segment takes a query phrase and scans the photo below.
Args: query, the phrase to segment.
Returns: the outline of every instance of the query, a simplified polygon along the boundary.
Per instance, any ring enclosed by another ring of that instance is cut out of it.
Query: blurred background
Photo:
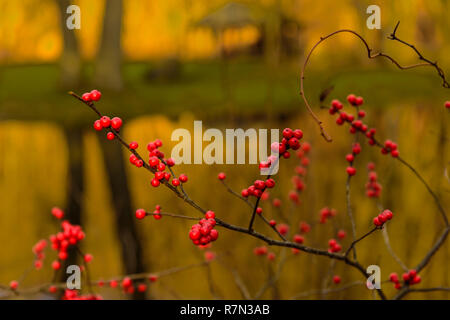
[[[105,114],[122,117],[125,123],[123,134],[128,141],[135,140],[142,146],[158,137],[164,142],[163,151],[171,153],[171,132],[177,128],[192,128],[194,120],[202,120],[204,128],[301,128],[312,147],[306,188],[299,206],[290,205],[287,195],[292,186],[290,179],[299,160],[293,158],[283,163],[271,196],[283,200],[281,213],[272,209],[268,201],[263,204],[266,216],[282,222],[291,213],[294,233],[300,220],[315,225],[304,243],[325,249],[336,228],[344,228],[350,235],[350,225],[345,212],[345,154],[349,152],[352,139],[345,128],[337,128],[326,110],[319,110],[319,93],[333,86],[330,97],[344,99],[349,92],[364,96],[369,126],[377,127],[380,139],[390,138],[399,143],[400,154],[422,173],[448,209],[450,185],[445,173],[449,167],[449,115],[443,104],[450,96],[433,69],[425,67],[401,72],[385,59],[369,60],[360,41],[348,35],[341,35],[326,42],[317,49],[307,68],[305,90],[334,140],[330,145],[321,138],[318,129],[306,112],[299,94],[299,73],[306,53],[322,36],[341,28],[353,29],[363,35],[374,50],[386,52],[405,65],[418,62],[412,50],[386,38],[400,19],[398,37],[414,44],[432,61],[438,60],[444,71],[450,70],[450,2],[443,0],[363,1],[262,0],[258,1],[188,0],[147,1],[139,0],[30,0],[14,1],[0,0],[0,244],[0,284],[19,278],[32,262],[31,245],[59,228],[49,212],[54,205],[64,208],[68,218],[87,229],[82,249],[95,255],[90,269],[93,280],[144,271],[154,272],[203,261],[203,252],[193,246],[187,235],[191,223],[172,219],[134,221],[134,209],[141,207],[151,210],[159,203],[165,211],[189,215],[196,213],[163,188],[151,189],[149,175],[127,163],[127,154],[92,129],[94,114],[66,93],[71,90],[81,93],[96,88],[104,93],[98,108]],[[360,274],[339,263],[331,265],[327,259],[302,253],[294,256],[289,249],[271,249],[278,255],[273,263],[252,255],[252,250],[262,242],[220,229],[220,238],[212,249],[223,258],[208,269],[197,268],[162,279],[150,287],[146,297],[164,299],[242,299],[230,269],[238,273],[252,294],[258,291],[267,278],[282,262],[281,256],[285,255],[282,277],[261,296],[268,299],[288,299],[301,292],[323,288],[325,276],[330,272],[341,276],[343,285],[361,279]],[[409,268],[417,265],[444,226],[431,197],[408,169],[364,144],[362,156],[357,161],[358,174],[352,182],[352,202],[359,235],[366,232],[378,210],[374,202],[365,197],[366,163],[375,161],[383,189],[381,204],[394,212],[395,218],[389,225],[392,247]],[[229,185],[239,191],[259,176],[256,166],[227,166],[185,165],[176,170],[190,175],[186,189],[201,206],[213,209],[220,218],[241,225],[248,224],[249,208],[226,192],[215,176],[225,170]],[[359,258],[364,265],[379,264],[385,280],[392,271],[402,271],[386,250],[381,233],[377,232],[359,246]],[[450,286],[448,241],[422,273],[422,286]],[[50,264],[56,254],[49,250],[43,270],[31,272],[21,286],[32,286],[51,279]],[[305,298],[367,299],[373,296],[362,286],[343,292]],[[72,3],[81,8],[81,30],[71,31],[65,27],[66,9]],[[366,8],[373,3],[381,7],[381,30],[368,30]],[[339,214],[330,224],[317,226],[319,211],[324,205],[336,208]],[[448,299],[449,293],[410,294],[409,298]],[[97,291],[107,298],[126,298],[117,291],[104,289]],[[391,296],[395,291],[389,283],[382,287]],[[257,228],[270,235],[270,230],[258,221]]]

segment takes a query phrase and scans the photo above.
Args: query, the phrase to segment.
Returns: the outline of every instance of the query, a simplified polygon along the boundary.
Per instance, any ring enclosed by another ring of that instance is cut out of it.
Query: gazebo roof
[[[257,19],[256,20],[253,10],[247,5],[240,3],[233,2],[229,2],[223,6],[207,15],[200,20],[194,25],[201,26],[210,28],[214,30],[214,31],[218,31],[229,28],[236,28],[243,27],[249,25],[256,25],[261,22]]]

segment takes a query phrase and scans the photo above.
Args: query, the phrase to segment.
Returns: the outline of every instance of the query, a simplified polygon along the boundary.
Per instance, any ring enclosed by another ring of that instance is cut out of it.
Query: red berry
[[[272,203],[274,207],[280,207],[281,205],[281,200],[277,198],[275,198]]]
[[[268,188],[273,188],[275,185],[275,183],[274,179],[270,178],[265,181],[265,186]]]
[[[226,177],[225,173],[222,172],[218,174],[218,179],[220,180],[224,180]]]
[[[149,161],[149,165],[152,167],[156,167],[158,165],[159,161],[159,159],[157,157],[153,156],[152,156]]]
[[[300,139],[298,140],[302,139],[303,135],[303,134],[302,130],[298,129],[295,129],[293,133],[295,138]]]
[[[383,213],[387,220],[391,220],[393,216],[393,213],[389,210],[384,210]]]
[[[149,281],[152,282],[156,282],[158,280],[158,276],[156,275],[150,275],[149,277]]]
[[[147,285],[143,283],[139,284],[137,288],[138,292],[145,292],[147,289]]]
[[[273,228],[276,224],[276,221],[274,220],[270,220],[269,223]]]
[[[402,277],[405,282],[410,280],[409,274],[408,273],[404,273],[403,272]]]
[[[256,209],[256,213],[260,215],[261,213],[262,215],[263,209],[261,207],[257,207]]]
[[[160,139],[156,139],[154,142],[157,148],[161,147],[162,145],[162,141]]]
[[[364,101],[362,97],[357,97],[355,101],[356,105],[360,106],[361,105],[365,102]]]
[[[172,180],[172,185],[177,186],[181,185],[180,184],[180,180],[179,180],[175,178],[173,179]]]
[[[164,163],[160,162],[157,166],[157,170],[160,171],[164,171],[166,167]]]
[[[52,287],[51,285],[48,289],[49,293],[53,293],[52,294],[57,292],[57,287],[52,285]]]
[[[210,210],[205,213],[205,218],[208,219],[214,219],[215,217],[215,213],[212,211]]]
[[[199,229],[193,229],[189,232],[189,236],[191,240],[196,240],[200,238],[201,237],[201,233],[200,233]]]
[[[106,116],[102,116],[100,119],[101,125],[102,123],[103,128],[107,128],[110,127],[111,123],[111,122],[110,118]]]
[[[284,224],[281,224],[277,226],[277,229],[280,234],[285,235],[288,233],[289,229],[288,225]]]
[[[410,269],[412,270],[409,270],[408,274],[410,279],[413,279],[415,276],[416,278],[417,272],[415,269]]]
[[[361,147],[359,143],[355,143],[353,146],[352,151],[355,154],[359,154],[361,151]]]
[[[347,100],[350,104],[355,105],[356,105],[356,96],[353,94],[351,94],[347,96]]]
[[[132,282],[131,278],[127,277],[125,277],[122,281],[122,286],[123,288],[127,288],[132,286]]]
[[[379,220],[378,216],[377,218],[376,216],[373,220],[374,225],[378,227],[382,225],[383,223],[380,221]]]
[[[396,283],[400,280],[399,279],[397,273],[393,272],[395,273],[391,273],[389,277],[390,281]]]
[[[18,282],[14,280],[12,281],[11,281],[9,285],[11,290],[15,290],[17,289],[19,284],[18,283]]]
[[[87,263],[91,262],[93,258],[94,257],[90,254],[86,254],[84,257],[84,261]]]
[[[91,101],[91,97],[90,93],[84,93],[82,96],[82,101],[83,99],[86,103],[87,102]]]
[[[288,128],[286,128],[282,131],[284,132],[282,133],[284,138],[289,139],[295,134],[293,133],[292,129]]]
[[[52,262],[52,267],[55,271],[56,270],[60,269],[61,265],[62,264],[58,261],[56,260]]]
[[[448,109],[450,109],[450,101],[446,101],[445,103],[445,107]]]
[[[267,258],[269,261],[273,261],[276,257],[275,253],[271,252],[270,252],[267,254]]]
[[[184,183],[188,181],[188,179],[187,175],[183,174],[182,173],[179,177],[179,180]]]
[[[134,150],[138,148],[138,143],[133,141],[134,142],[130,142],[129,147],[129,148]]]
[[[110,140],[114,140],[115,136],[114,133],[110,132],[108,132],[107,135],[107,139]]]
[[[95,90],[93,90],[89,93],[90,97],[91,100],[95,101],[99,101],[101,97],[101,92],[97,90],[93,89]]]
[[[166,160],[166,162],[169,167],[171,167],[175,165],[175,162],[173,158],[170,158]]]
[[[151,185],[154,187],[158,187],[160,185],[160,181],[156,178],[153,178],[151,181]]]
[[[352,154],[347,154],[346,156],[346,160],[351,163],[352,162],[354,161],[354,155]]]
[[[146,216],[146,211],[143,209],[138,209],[137,211],[136,209],[135,215],[137,219],[144,219]]]
[[[121,128],[122,124],[123,123],[121,118],[117,117],[115,117],[111,119],[111,127],[116,130],[119,130]]]
[[[341,282],[341,278],[337,275],[333,276],[333,281],[335,284],[339,284]]]
[[[218,236],[218,231],[216,229],[212,229],[210,232],[211,241],[213,241],[217,240]]]
[[[242,197],[248,198],[247,197],[249,196],[249,192],[248,189],[243,189],[241,192]]]
[[[61,260],[66,260],[68,256],[68,253],[65,251],[60,251],[58,254],[58,258]]]
[[[349,176],[352,176],[356,174],[356,169],[353,167],[350,166],[346,168],[346,170]]]
[[[59,208],[55,207],[53,208],[52,208],[51,212],[54,217],[58,219],[62,219],[64,216],[64,211]]]
[[[304,242],[304,237],[298,234],[295,234],[293,238],[294,242],[301,244]]]
[[[100,120],[96,120],[94,123],[94,125],[93,125],[95,130],[100,131],[103,129],[103,126]]]
[[[337,234],[337,237],[341,239],[344,239],[346,236],[346,232],[343,230],[339,230]]]

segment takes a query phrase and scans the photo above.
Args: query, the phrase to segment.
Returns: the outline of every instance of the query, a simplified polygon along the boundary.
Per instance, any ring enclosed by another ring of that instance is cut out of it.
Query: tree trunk
[[[116,225],[121,247],[122,258],[126,274],[145,272],[142,256],[142,250],[140,241],[137,234],[131,202],[130,192],[128,186],[125,164],[124,163],[121,145],[117,143],[113,143],[105,139],[101,139],[101,146],[109,184],[111,189],[113,204],[115,211]],[[134,299],[141,299],[145,298],[145,293],[141,293],[135,292]]]
[[[81,225],[82,221],[81,216],[82,205],[84,186],[84,179],[83,175],[84,171],[83,160],[83,130],[78,127],[76,128],[64,128],[64,131],[68,147],[68,176],[66,188],[66,199],[65,218],[72,224]],[[63,262],[62,269],[61,280],[65,281],[67,277],[65,271],[69,265],[76,265],[79,260],[78,258],[78,254],[75,248],[69,248],[68,253],[68,259]]]
[[[74,30],[69,30],[66,25],[67,12],[66,14],[67,7],[71,5],[70,0],[56,0],[60,11],[61,30],[63,37],[63,51],[60,60],[60,84],[63,89],[72,89],[72,90],[80,85],[81,71],[81,60],[77,41]]]
[[[121,70],[121,34],[123,5],[122,0],[108,0],[106,3],[100,47],[98,52],[94,77],[94,83],[101,88],[115,90],[120,90],[123,86]]]

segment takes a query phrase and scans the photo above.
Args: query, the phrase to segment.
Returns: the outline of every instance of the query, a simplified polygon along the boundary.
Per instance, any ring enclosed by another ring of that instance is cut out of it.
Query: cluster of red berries
[[[161,207],[160,205],[156,205],[152,215],[155,218],[153,219],[159,220],[162,218],[161,211]],[[145,218],[147,216],[147,212],[143,209],[137,209],[135,213],[136,218],[140,220]]]
[[[296,150],[300,149],[300,141],[303,136],[302,130],[298,129],[293,130],[290,128],[285,128],[282,133],[283,138],[280,143],[274,142],[271,146],[271,150],[277,153],[281,156],[286,159],[290,158],[290,154],[289,149]],[[269,158],[269,162],[264,165],[270,165],[270,160]]]
[[[82,100],[86,102],[99,101],[102,95],[100,91],[94,89],[94,90],[90,91],[92,92],[84,93],[82,96]]]
[[[91,294],[83,295],[79,295],[77,290],[72,290],[66,289],[64,292],[64,294],[61,299],[64,300],[103,300],[103,298],[99,295]],[[56,287],[52,287],[52,289],[56,289]]]
[[[339,116],[336,120],[337,125],[342,125],[346,122],[351,125],[350,129],[350,133],[354,134],[358,132],[363,132],[368,139],[369,145],[376,145],[375,137],[376,129],[373,128],[369,129],[367,125],[363,123],[362,119],[364,118],[366,114],[364,110],[359,110],[359,106],[361,106],[364,102],[363,97],[357,97],[353,94],[347,95],[347,100],[352,106],[357,107],[357,120],[353,114],[348,114],[342,111],[343,105],[340,101],[335,99],[331,102],[331,106],[328,112],[333,115],[337,113]],[[397,149],[397,145],[389,140],[387,140],[381,150],[383,154],[390,154],[394,157],[399,157],[399,152]],[[356,173],[356,170],[348,166],[347,172],[351,175]]]
[[[56,234],[50,236],[50,240],[52,249],[58,251],[58,260],[53,261],[52,266],[53,269],[56,270],[60,269],[61,265],[60,260],[66,260],[68,256],[68,252],[67,251],[70,246],[76,246],[79,242],[85,238],[85,234],[82,229],[80,225],[72,225],[66,220],[61,222],[61,226],[62,230]],[[92,258],[88,258],[89,262]]]
[[[146,291],[148,287],[146,283],[140,282],[135,284],[132,278],[131,278],[127,276],[121,280],[120,285],[124,293],[129,294],[131,294],[135,292],[136,289],[139,292],[144,292]],[[119,280],[110,280],[108,285],[112,288],[118,288],[119,286]],[[151,283],[155,282],[158,280],[158,276],[153,274],[148,277],[148,281]],[[105,281],[101,281],[97,282],[98,287],[103,287],[105,283],[103,282]]]
[[[367,167],[369,171],[368,176],[368,181],[366,184],[366,195],[370,198],[379,198],[381,194],[382,188],[382,187],[377,181],[377,175],[375,171],[375,164],[371,162],[372,163],[369,163]]]
[[[336,216],[337,212],[337,210],[333,208],[332,208],[325,207],[320,210],[320,218],[319,222],[322,224],[326,223],[327,219]]]
[[[93,125],[95,130],[100,131],[104,129],[107,129],[111,128],[115,130],[115,131],[119,131],[122,126],[123,122],[121,118],[117,117],[113,117],[112,120],[110,117],[106,116],[102,116],[101,118],[95,121]],[[114,140],[115,138],[115,134],[111,131],[109,131],[106,136],[108,140]]]
[[[339,111],[343,109],[343,105],[340,101],[336,99],[332,101],[329,111],[330,114],[333,115],[338,112],[339,116],[336,120],[337,125],[342,125],[347,122],[351,125],[350,129],[350,133],[354,134],[359,131],[365,133],[369,130],[367,125],[363,123],[362,119],[364,118],[366,114],[364,110],[358,110],[357,117],[356,120],[354,115],[346,113],[342,111]],[[354,101],[350,98],[355,96],[350,94],[347,99],[352,105],[357,107],[363,104],[363,101],[361,97],[356,98],[361,99],[359,104],[355,104],[349,101]]]
[[[44,251],[47,246],[47,240],[43,239],[41,239],[33,246],[32,251],[34,254],[36,258],[34,262],[34,266],[37,270],[41,269],[43,265],[43,261],[45,257]]]
[[[147,149],[149,153],[149,159],[148,163],[154,172],[154,177],[151,181],[151,185],[154,187],[158,187],[163,180],[169,182],[171,177],[170,173],[166,171],[167,167],[171,167],[176,164],[172,158],[164,159],[164,153],[158,149],[162,146],[162,142],[160,139],[156,139],[156,140],[147,144]],[[176,178],[172,179],[172,184],[175,186],[179,186],[180,182],[187,182],[187,176],[183,174]],[[130,162],[134,162],[135,158],[134,154],[130,154]],[[130,144],[130,148],[135,147],[137,148],[137,144],[135,145]]]
[[[393,213],[389,210],[385,210],[372,220],[374,221],[373,222],[376,227],[381,227],[387,221],[392,219],[393,215]]]
[[[330,239],[328,242],[329,247],[328,252],[333,253],[341,251],[342,248],[340,244],[334,239]]]
[[[253,184],[247,188],[241,191],[241,195],[246,198],[250,196],[255,196],[253,197],[261,198],[266,188],[273,188],[275,185],[275,180],[271,178],[266,179],[265,181],[261,180],[255,180]]]
[[[399,152],[397,148],[397,144],[393,142],[390,140],[386,140],[384,144],[384,147],[381,148],[381,153],[385,155],[390,153],[392,157],[396,158],[399,156]]]
[[[195,245],[206,245],[218,239],[218,231],[214,228],[216,224],[215,217],[215,213],[212,211],[207,211],[205,214],[205,218],[201,219],[198,224],[193,225],[189,233],[190,238]]]
[[[356,168],[352,166],[356,156],[361,152],[361,148],[360,144],[356,142],[356,143],[353,144],[352,149],[352,153],[346,155],[346,159],[349,163],[349,165],[346,169],[347,174],[350,176],[354,176],[356,173]]]
[[[300,158],[300,164],[294,168],[296,174],[292,177],[292,181],[294,189],[289,192],[289,196],[290,200],[294,202],[295,204],[299,204],[300,201],[299,196],[302,191],[306,188],[306,186],[303,179],[306,175],[307,171],[307,167],[309,166],[310,161],[307,155],[311,149],[309,142],[304,142],[301,146],[301,148],[297,151],[296,155],[299,160]]]
[[[418,275],[416,270],[412,269],[407,272],[403,273],[402,278],[405,284],[410,285],[412,285],[417,284],[421,282],[421,278],[420,275]],[[394,283],[396,289],[400,289],[401,287],[398,274],[394,272],[390,274],[389,280]]]

